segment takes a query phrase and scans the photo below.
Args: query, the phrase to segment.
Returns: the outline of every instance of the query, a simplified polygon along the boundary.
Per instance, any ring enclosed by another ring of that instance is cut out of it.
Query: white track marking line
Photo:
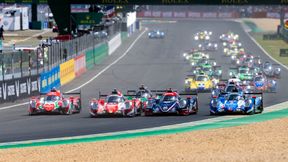
[[[125,52],[117,59],[109,65],[102,70],[96,75],[88,81],[78,87],[77,87],[66,92],[67,93],[73,92],[74,91],[80,89],[93,81],[97,78],[107,70],[122,59],[123,58],[124,58],[133,47],[136,43],[142,36],[147,30],[146,28],[133,42]]]
[[[132,43],[126,51],[117,59],[102,70],[96,75],[88,81],[76,88],[70,90],[65,93],[69,93],[79,89],[85,86],[93,81],[97,78],[112,66],[118,62],[123,58],[124,58],[137,42],[147,30],[146,28]],[[26,103],[21,103],[13,105],[0,108],[0,110],[10,109],[13,108],[21,106],[23,106],[29,103],[30,102],[24,102]]]

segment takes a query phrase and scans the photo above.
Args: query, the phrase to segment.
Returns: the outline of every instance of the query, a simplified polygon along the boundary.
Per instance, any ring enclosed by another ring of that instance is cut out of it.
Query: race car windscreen
[[[59,96],[55,96],[51,95],[52,96],[47,96],[45,99],[45,101],[56,101],[60,99],[60,97]]]
[[[242,99],[241,98],[238,94],[232,94],[230,95],[229,96],[228,100],[230,101]]]
[[[173,96],[167,95],[162,97],[162,102],[167,102],[176,101],[176,96]]]
[[[205,81],[203,82],[208,81],[208,78],[205,76],[197,76],[196,79],[196,81]]]
[[[121,98],[118,96],[109,96],[106,100],[107,103],[117,103],[121,102]]]
[[[262,77],[255,77],[254,81],[259,82],[261,81],[262,83],[264,80],[264,78]]]
[[[243,69],[239,70],[240,75],[241,74],[245,74],[249,73],[249,70],[247,69]]]

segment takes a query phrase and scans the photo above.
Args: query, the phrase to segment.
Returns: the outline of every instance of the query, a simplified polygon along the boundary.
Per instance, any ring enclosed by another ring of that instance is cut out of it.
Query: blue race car
[[[153,38],[158,39],[163,39],[165,37],[165,33],[163,31],[157,30],[153,30],[154,31],[150,31],[148,34],[148,37],[151,39],[155,39]]]
[[[256,92],[258,91],[259,92],[276,92],[277,87],[277,83],[276,80],[270,79],[269,79],[263,75],[259,75],[254,78],[254,80],[253,85]]]
[[[153,91],[153,90],[150,92],[157,92],[156,97],[150,98],[148,101],[147,107],[143,110],[145,115],[145,116],[157,114],[176,114],[185,115],[196,114],[198,111],[198,100],[197,93],[187,93],[179,94],[175,91],[169,90],[163,93],[159,94],[162,90],[158,91],[160,90]],[[187,96],[186,98],[182,98],[181,96]]]
[[[236,93],[222,93],[218,96],[212,98],[210,104],[210,115],[214,115],[226,113],[240,113],[252,115],[256,113],[262,113],[263,109],[263,94],[261,93],[242,93],[244,94]]]

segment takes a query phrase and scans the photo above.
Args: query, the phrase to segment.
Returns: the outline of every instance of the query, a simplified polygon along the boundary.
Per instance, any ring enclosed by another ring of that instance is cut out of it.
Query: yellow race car
[[[197,75],[188,76],[185,80],[185,91],[193,91],[204,92],[211,91],[212,87],[213,89],[214,84],[210,77],[207,75],[203,73],[201,73]]]

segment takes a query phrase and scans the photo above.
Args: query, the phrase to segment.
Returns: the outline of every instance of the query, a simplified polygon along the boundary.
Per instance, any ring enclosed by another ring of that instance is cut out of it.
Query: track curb
[[[92,142],[107,141],[125,139],[131,138],[144,137],[162,135],[175,134],[203,130],[215,129],[231,127],[250,124],[276,119],[288,117],[288,108],[284,109],[255,115],[251,116],[239,117],[234,119],[230,119],[206,124],[201,124],[192,126],[188,126],[178,127],[169,129],[159,129],[147,131],[128,133],[119,133],[111,135],[97,136],[99,135],[93,135],[81,137],[81,136],[77,137],[65,138],[45,140],[29,141],[18,142],[4,143],[0,144],[0,149],[23,148],[32,147],[59,145],[69,144],[84,143]]]

